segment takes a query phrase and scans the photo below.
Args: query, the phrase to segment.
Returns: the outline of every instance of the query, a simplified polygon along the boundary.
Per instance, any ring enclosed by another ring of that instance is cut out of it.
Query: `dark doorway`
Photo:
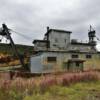
[[[73,71],[83,71],[84,64],[84,60],[78,59],[69,59],[68,62],[68,68],[67,66],[68,70]]]

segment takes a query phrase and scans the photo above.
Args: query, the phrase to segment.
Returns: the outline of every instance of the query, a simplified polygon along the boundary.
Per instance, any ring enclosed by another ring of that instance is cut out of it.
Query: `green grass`
[[[34,93],[31,95],[30,96],[28,95],[24,97],[24,100],[100,100],[100,81],[96,81],[96,82],[80,83],[78,83],[74,85],[72,85],[68,87],[58,86],[54,86],[50,88],[43,93],[39,93],[38,91],[38,93]]]

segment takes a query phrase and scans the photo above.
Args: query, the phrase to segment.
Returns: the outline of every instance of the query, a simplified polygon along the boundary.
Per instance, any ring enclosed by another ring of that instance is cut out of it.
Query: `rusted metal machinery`
[[[22,58],[18,52],[15,44],[14,43],[14,42],[11,36],[10,30],[7,26],[6,24],[2,24],[2,28],[0,30],[0,34],[3,38],[4,37],[9,40],[14,53],[16,56],[17,57],[18,57],[22,66],[23,68],[24,66],[24,62]]]
[[[96,33],[94,29],[93,29],[91,25],[90,24],[90,29],[88,33],[89,41],[90,44],[94,46],[96,46],[96,41],[93,39],[97,36],[95,35]]]

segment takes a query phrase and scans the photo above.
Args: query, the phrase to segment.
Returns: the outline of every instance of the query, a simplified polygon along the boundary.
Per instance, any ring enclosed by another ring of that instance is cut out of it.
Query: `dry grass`
[[[71,85],[75,83],[87,82],[88,84],[91,81],[95,82],[100,79],[99,77],[99,73],[97,72],[83,72],[78,73],[66,73],[58,75],[49,75],[43,76],[43,75],[39,77],[27,78],[21,78],[21,77],[13,79],[13,80],[4,79],[0,79],[0,100],[7,100],[5,99],[14,100],[24,100],[25,97],[25,100],[36,100],[37,97],[37,100],[55,100],[52,96],[54,95],[57,100],[61,100],[62,96],[65,92],[64,93],[65,89],[67,93],[67,91],[65,87],[64,89],[65,86],[70,88]],[[68,95],[68,94],[67,94],[63,96],[63,98],[66,98],[66,95]],[[68,99],[71,100],[78,100],[76,99]],[[55,93],[59,92],[60,94],[60,95]],[[75,96],[77,95],[77,92],[74,93],[76,93]],[[70,94],[69,94],[69,97],[71,97]],[[44,98],[45,96],[45,99],[40,99],[43,98]],[[80,95],[77,96],[77,97],[78,98]],[[55,88],[58,87],[59,89]],[[68,90],[69,92],[68,93],[71,91],[69,90]],[[50,95],[48,94],[49,92],[50,94]],[[67,99],[62,99],[65,100]],[[72,92],[73,94],[73,91]],[[50,98],[51,96],[51,99]]]
[[[98,80],[100,79],[99,74],[98,72],[94,72],[91,71],[89,72],[72,73],[67,73],[60,75],[49,75],[37,77],[30,78],[28,79],[18,77],[20,78],[16,78],[12,80],[7,80],[1,79],[0,82],[0,88],[4,88],[9,90],[10,88],[14,88],[13,87],[22,91],[27,90],[25,89],[32,90],[33,88],[33,91],[35,87],[40,87],[41,90],[45,89],[52,86],[56,85],[69,86],[69,85],[74,83],[81,82],[91,81]]]

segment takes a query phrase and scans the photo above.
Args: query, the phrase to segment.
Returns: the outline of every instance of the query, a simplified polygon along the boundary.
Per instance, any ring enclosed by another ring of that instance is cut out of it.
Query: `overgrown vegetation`
[[[83,72],[78,73],[69,73],[61,75],[50,75],[37,77],[28,79],[22,78],[15,78],[12,80],[7,80],[1,79],[0,82],[0,100],[7,100],[5,99],[12,100],[100,100],[100,86],[99,73],[97,72]]]
[[[82,82],[70,85],[69,87],[55,86],[54,86],[50,88],[42,94],[43,93],[34,93],[31,95],[29,95],[25,96],[23,100],[100,100],[100,81],[93,81],[89,82],[86,82],[88,83]]]
[[[8,44],[0,43],[0,66],[0,70],[4,68],[1,68],[2,67],[6,67],[15,66],[20,64],[18,57],[14,56],[16,55],[15,52],[14,53],[10,44]],[[27,64],[28,62],[28,60],[29,56],[33,54],[34,52],[34,47],[33,46],[21,45],[16,44],[16,49],[17,47],[18,52],[23,59],[24,57],[24,63]]]
[[[33,46],[22,45],[16,44],[16,48],[17,47],[19,53],[22,54],[27,52],[31,54],[33,53]],[[6,54],[10,54],[13,55],[12,49],[10,44],[8,44],[0,43],[0,53]]]

